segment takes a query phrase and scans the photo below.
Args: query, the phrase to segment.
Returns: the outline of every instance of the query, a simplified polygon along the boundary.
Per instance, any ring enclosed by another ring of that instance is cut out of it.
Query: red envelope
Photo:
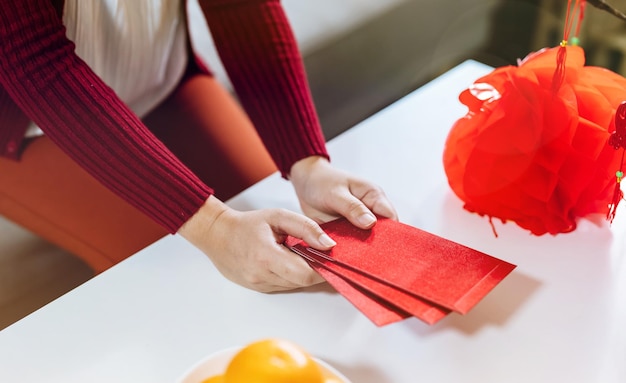
[[[329,252],[321,254],[329,257],[338,264],[425,300],[462,314],[466,313],[517,266],[408,225],[379,216],[378,223],[370,230],[361,230],[342,218],[323,224],[323,228],[338,244]],[[300,243],[306,248],[306,244]]]
[[[325,271],[333,273],[345,280],[349,281],[358,288],[375,296],[379,299],[391,303],[398,308],[427,323],[432,325],[445,317],[450,311],[406,292],[367,276],[351,269],[334,262],[320,255],[301,244],[290,245],[291,250],[302,256],[319,272],[320,266],[327,270]]]
[[[313,269],[321,275],[328,283],[351,303],[377,326],[382,326],[400,321],[411,315],[401,310],[388,302],[368,293],[360,289],[348,281],[312,261],[307,260]]]

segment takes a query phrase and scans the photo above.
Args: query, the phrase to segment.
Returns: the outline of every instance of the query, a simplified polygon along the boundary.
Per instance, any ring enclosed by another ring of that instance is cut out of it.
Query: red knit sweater
[[[176,232],[187,219],[195,213],[212,192],[159,141],[155,138],[134,113],[94,73],[74,52],[74,44],[66,38],[62,21],[50,0],[0,0],[0,155],[18,159],[25,130],[30,120],[34,121],[55,143],[104,185],[172,232]],[[279,0],[200,0],[219,54],[240,99],[284,177],[295,162],[310,155],[327,155],[324,140],[312,102],[301,59],[294,37]]]

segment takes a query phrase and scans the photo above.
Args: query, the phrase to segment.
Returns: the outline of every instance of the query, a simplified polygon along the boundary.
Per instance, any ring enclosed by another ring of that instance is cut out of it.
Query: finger
[[[302,257],[283,246],[280,246],[282,252],[281,257],[284,261],[272,265],[271,271],[278,275],[285,280],[286,284],[289,284],[292,288],[309,286],[323,282],[324,280],[318,273],[314,271],[306,261]]]
[[[301,259],[284,259],[290,254],[275,254],[276,261],[267,264],[267,269],[254,271],[243,276],[236,275],[232,278],[225,274],[227,278],[240,285],[249,289],[265,293],[270,292],[291,290],[297,288],[307,286],[318,283],[318,278],[315,277],[315,273],[307,264],[301,265],[294,264],[294,261],[304,261]],[[291,253],[288,249],[286,253]]]
[[[241,270],[237,273],[222,271],[222,274],[228,279],[237,284],[252,290],[260,292],[267,292],[289,290],[297,287],[272,271],[269,265],[268,268],[263,268],[257,265],[254,270],[243,271]]]
[[[319,250],[326,250],[331,248],[337,244],[328,236],[314,220],[299,214],[285,210],[277,209],[269,216],[269,222],[275,233],[279,236],[286,234],[296,238],[301,239],[311,246]]]

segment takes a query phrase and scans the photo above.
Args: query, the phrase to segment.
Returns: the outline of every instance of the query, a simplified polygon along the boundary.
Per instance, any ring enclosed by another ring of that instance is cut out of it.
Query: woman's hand
[[[352,224],[363,229],[371,228],[377,220],[374,214],[397,220],[397,214],[393,206],[386,196],[381,188],[366,181],[348,174],[332,167],[324,157],[313,156],[298,161],[291,168],[290,177],[300,202],[301,209],[307,216],[312,218],[319,223],[326,222],[340,216],[347,218]]]
[[[211,196],[195,215],[180,228],[179,233],[206,254],[225,277],[242,286],[262,292],[282,291],[308,286],[324,281],[303,259],[282,245],[288,235],[304,240],[311,246],[319,250],[327,250],[336,245],[311,218],[283,209],[270,209],[242,212],[230,208],[216,198]]]

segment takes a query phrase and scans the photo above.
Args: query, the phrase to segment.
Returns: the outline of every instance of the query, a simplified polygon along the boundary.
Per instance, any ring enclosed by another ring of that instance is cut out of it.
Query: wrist
[[[294,163],[290,169],[289,178],[293,183],[298,183],[304,181],[308,176],[314,168],[321,166],[327,165],[330,163],[326,157],[315,155],[306,157]]]
[[[223,213],[230,209],[227,205],[214,196],[210,196],[194,215],[193,215],[182,225],[178,231],[178,233],[186,239],[193,243],[195,238],[205,235],[207,231],[217,220]]]

